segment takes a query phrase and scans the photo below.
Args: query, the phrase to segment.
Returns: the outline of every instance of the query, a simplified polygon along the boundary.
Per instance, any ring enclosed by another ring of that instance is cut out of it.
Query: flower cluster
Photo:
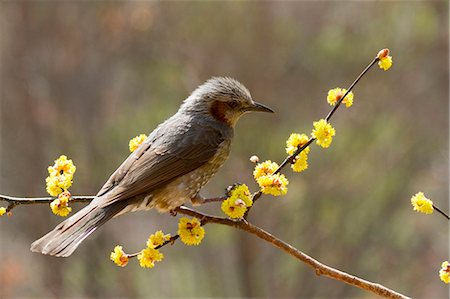
[[[418,193],[414,195],[411,199],[411,203],[415,211],[420,212],[425,214],[429,214],[433,213],[433,202],[427,198],[425,197],[423,192],[418,192]]]
[[[171,239],[170,233],[165,235],[162,231],[157,231],[156,233],[151,235],[146,243],[147,247],[139,252],[137,255],[137,258],[141,267],[146,268],[152,268],[155,266],[155,262],[161,262],[164,256],[157,248],[163,245]],[[110,256],[110,258],[117,266],[124,267],[128,264],[130,256],[124,252],[122,246],[116,246]],[[131,257],[136,256],[136,255],[131,255]]]
[[[344,96],[347,91],[346,89],[342,88],[335,88],[333,89],[328,90],[327,101],[331,106],[337,105],[335,104]],[[348,108],[353,105],[353,99],[354,97],[353,92],[350,91],[345,97],[342,101],[345,105]]]
[[[233,188],[230,192],[230,196],[226,200],[222,202],[221,208],[223,212],[231,218],[242,218],[247,210],[248,207],[252,206],[253,203],[249,189],[245,184],[241,184],[243,185],[238,185]]]
[[[2,207],[0,207],[0,216],[3,216],[6,212],[6,208]]]
[[[72,161],[68,159],[65,155],[61,155],[55,162],[53,166],[49,166],[48,169],[49,176],[46,179],[46,190],[50,195],[58,198],[53,201],[50,205],[52,212],[57,215],[65,217],[71,212],[71,208],[68,205],[69,200],[71,199],[71,195],[67,188],[70,188],[73,182],[73,176],[76,170],[76,168]]]
[[[439,272],[440,279],[447,284],[450,283],[450,264],[448,261],[444,261],[441,266],[441,268]]]
[[[310,140],[306,134],[302,134],[292,133],[286,142],[286,152],[288,155],[292,155],[296,152],[298,148],[302,147]],[[300,172],[306,170],[308,167],[308,154],[311,148],[306,147],[300,154],[296,156],[291,167],[296,172]]]
[[[50,195],[55,197],[66,190],[71,187],[72,183],[73,176],[76,170],[76,168],[72,161],[67,159],[66,155],[61,155],[55,162],[54,166],[49,166],[48,169],[49,176],[46,179],[47,191]]]
[[[205,229],[201,226],[201,222],[198,219],[194,217],[191,220],[185,217],[181,217],[179,221],[178,228],[178,234],[180,237],[181,241],[187,245],[199,245],[203,239],[205,234]]]
[[[274,174],[279,167],[277,163],[269,160],[262,163],[258,163],[253,171],[253,175],[260,188],[261,192],[265,194],[270,194],[276,196],[285,195],[287,192],[288,179],[282,174]]]
[[[147,248],[143,249],[138,255],[137,258],[141,267],[146,268],[153,268],[156,262],[160,262],[165,256],[157,249],[171,239],[170,234],[165,234],[160,230],[148,237],[147,244]]]
[[[389,49],[385,48],[385,49],[380,50],[378,54],[377,53],[377,58],[379,59],[378,63],[379,67],[385,71],[386,71],[391,67],[393,63],[392,58],[389,54],[390,53]]]
[[[129,146],[130,152],[134,152],[139,146],[141,144],[147,139],[147,135],[143,134],[141,134],[133,138],[129,141]]]
[[[316,143],[320,146],[324,148],[328,148],[330,145],[332,141],[332,139],[335,134],[335,129],[324,119],[322,119],[318,121],[313,123],[314,128],[312,132],[312,137],[316,139]]]

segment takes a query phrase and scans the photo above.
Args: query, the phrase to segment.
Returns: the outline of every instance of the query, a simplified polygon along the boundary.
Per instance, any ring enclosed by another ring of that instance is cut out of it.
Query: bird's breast
[[[209,161],[200,167],[174,180],[161,189],[155,190],[151,202],[151,208],[155,207],[160,212],[166,212],[172,210],[188,201],[189,201],[197,195],[202,187],[207,183],[223,164],[229,155],[231,141],[225,141],[220,144],[216,153]]]

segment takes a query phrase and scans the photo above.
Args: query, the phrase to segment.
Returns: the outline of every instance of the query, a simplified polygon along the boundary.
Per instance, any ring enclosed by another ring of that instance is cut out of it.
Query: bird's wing
[[[127,158],[124,162],[115,172],[97,195],[102,202],[98,202],[102,206],[106,206],[114,202],[131,198],[138,195],[148,193],[168,183],[174,179],[190,172],[203,165],[213,157],[218,149],[220,144],[224,141],[224,137],[221,132],[208,126],[187,126],[183,129],[173,126],[164,126],[168,129],[160,128],[154,136],[150,136],[136,151]]]

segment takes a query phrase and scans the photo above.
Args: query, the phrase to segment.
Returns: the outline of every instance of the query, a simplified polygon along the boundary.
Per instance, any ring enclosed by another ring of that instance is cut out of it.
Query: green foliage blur
[[[203,192],[205,196],[222,195],[226,186],[236,182],[246,183],[255,191],[250,155],[280,162],[285,156],[284,145],[291,132],[310,133],[313,121],[323,118],[331,107],[326,102],[327,89],[348,86],[380,49],[388,46],[394,59],[394,66],[386,72],[374,67],[355,89],[355,104],[349,109],[339,109],[333,119],[336,135],[329,149],[312,146],[308,170],[298,175],[288,169],[284,172],[290,180],[288,195],[277,198],[265,196],[255,205],[249,220],[324,263],[366,279],[378,282],[415,298],[446,298],[449,288],[439,280],[438,272],[441,262],[448,259],[448,222],[438,214],[428,216],[414,212],[408,199],[421,190],[442,209],[448,211],[448,122],[449,42],[447,1],[419,2],[312,2],[99,2],[21,2],[2,2],[0,12],[1,52],[1,110],[0,193],[18,196],[45,196],[46,168],[61,154],[67,155],[77,166],[72,194],[94,195],[109,176],[128,155],[128,140],[141,133],[148,133],[177,110],[180,103],[197,86],[212,76],[231,76],[246,84],[255,99],[277,110],[275,115],[246,114],[238,125],[230,159]],[[250,235],[217,225],[207,225],[205,238],[200,247],[187,247],[180,243],[162,249],[166,259],[152,270],[142,269],[134,259],[125,269],[114,266],[108,255],[118,243],[130,253],[142,249],[149,235],[159,229],[172,234],[176,232],[176,218],[154,212],[128,214],[109,222],[92,236],[68,260],[30,253],[29,245],[61,221],[46,205],[15,208],[13,217],[0,218],[0,298],[104,298],[197,297],[370,298],[374,296],[348,285],[315,275],[311,269],[284,253]],[[201,208],[207,212],[221,214],[219,204]]]

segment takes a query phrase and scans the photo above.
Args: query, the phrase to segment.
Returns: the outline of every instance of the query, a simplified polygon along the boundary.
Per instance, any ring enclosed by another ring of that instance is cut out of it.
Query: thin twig
[[[346,92],[337,103],[329,113],[325,119],[328,123],[334,113],[338,108],[346,96],[350,93],[353,88],[359,81],[368,71],[375,63],[379,61],[379,58],[377,57],[372,60],[372,61],[361,73],[353,82],[349,87]]]
[[[322,263],[304,253],[287,243],[281,240],[262,229],[244,220],[234,220],[227,218],[213,216],[201,213],[183,206],[175,209],[176,212],[202,219],[202,223],[213,223],[220,224],[236,228],[247,232],[254,235],[280,249],[284,251],[314,269],[317,275],[323,275],[333,279],[341,281],[353,286],[366,290],[387,298],[410,298],[406,296],[377,283],[371,282],[358,277],[336,269]]]
[[[160,248],[165,246],[169,244],[172,245],[179,237],[178,233],[177,235],[170,237],[170,239],[166,241],[162,244],[158,246],[155,247],[155,249],[160,249]],[[133,258],[138,256],[142,251],[137,252],[132,254],[127,254],[128,259],[129,258]]]
[[[347,90],[342,97],[338,100],[336,104],[330,111],[325,119],[328,123],[335,112],[339,107],[344,99],[349,94],[359,81],[368,71],[375,63],[379,61],[379,57],[375,57],[350,85]],[[279,173],[286,165],[292,163],[297,156],[308,147],[311,143],[315,141],[315,138],[311,137],[303,146],[299,146],[295,152],[291,155],[288,155],[282,162],[274,173],[275,174]],[[259,199],[262,195],[262,191],[257,191],[259,192],[254,193],[252,199],[253,203]],[[249,207],[244,216],[244,219],[247,219],[249,213],[252,207]]]
[[[433,203],[433,208],[442,215],[449,220],[450,220],[450,216],[443,211],[435,205]]]
[[[9,212],[14,208],[17,206],[21,205],[40,204],[49,204],[57,198],[51,197],[15,197],[4,195],[0,195],[0,201],[4,201],[8,202],[8,207],[7,205],[6,211]],[[79,202],[84,203],[92,201],[95,197],[96,196],[72,196],[70,202]]]

